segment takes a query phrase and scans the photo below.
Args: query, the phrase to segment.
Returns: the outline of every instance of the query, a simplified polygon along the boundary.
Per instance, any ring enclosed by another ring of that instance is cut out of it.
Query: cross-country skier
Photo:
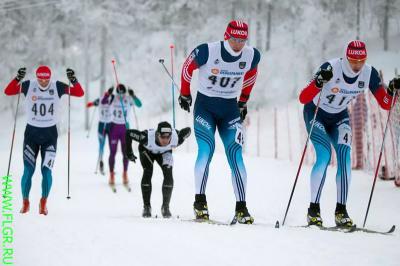
[[[32,179],[35,169],[37,156],[40,150],[42,161],[41,165],[42,181],[42,195],[39,206],[39,213],[47,216],[48,212],[46,205],[52,183],[52,170],[56,154],[58,133],[56,125],[58,121],[60,100],[61,96],[68,94],[72,96],[80,97],[84,95],[84,91],[76,78],[73,69],[66,69],[67,76],[72,85],[70,88],[63,82],[51,80],[51,69],[47,66],[39,66],[36,71],[36,80],[28,80],[21,82],[24,78],[26,73],[26,68],[20,68],[16,77],[8,85],[5,90],[5,95],[16,95],[22,92],[25,97],[25,103],[27,119],[27,123],[24,135],[23,153],[24,171],[21,181],[21,185],[23,198],[23,205],[20,213],[26,213],[30,210],[29,194],[31,187]]]
[[[155,160],[158,163],[162,170],[164,178],[162,186],[163,203],[161,209],[162,216],[165,218],[170,218],[171,216],[169,205],[173,188],[173,163],[172,150],[183,143],[185,139],[189,137],[191,133],[191,129],[187,127],[180,130],[173,129],[168,122],[160,122],[157,127],[157,129],[150,129],[142,131],[136,130],[128,130],[126,134],[127,150],[127,155],[130,160],[135,161],[136,157],[133,152],[132,147],[132,140],[139,142],[139,155],[141,164],[143,168],[143,175],[141,183],[142,194],[144,206],[142,216],[145,217],[151,217],[151,205],[150,200],[152,189],[151,179],[153,174],[153,165]]]
[[[123,156],[123,184],[127,186],[129,182],[127,173],[128,167],[128,159],[126,156],[126,144],[125,140],[126,126],[127,124],[129,129],[130,114],[130,110],[135,105],[140,108],[142,105],[141,101],[137,98],[132,89],[128,89],[128,95],[126,95],[127,91],[125,85],[119,84],[116,90],[116,95],[112,97],[114,88],[110,88],[104,96],[101,101],[102,104],[110,103],[111,119],[109,135],[109,146],[110,150],[109,163],[109,168],[110,172],[109,183],[111,186],[115,186],[115,179],[114,168],[118,142],[120,142]]]
[[[335,213],[335,221],[337,226],[352,226],[353,222],[348,214],[346,205],[351,178],[351,156],[352,133],[347,106],[359,94],[369,89],[375,97],[382,109],[389,110],[395,90],[400,87],[400,79],[392,79],[386,92],[383,86],[377,70],[366,63],[367,53],[365,42],[355,40],[348,43],[345,47],[342,58],[336,58],[322,64],[312,80],[302,91],[299,97],[301,103],[305,104],[303,113],[307,130],[310,131],[317,103],[320,96],[320,103],[312,133],[310,137],[316,153],[316,161],[311,173],[311,199],[307,216],[308,224],[322,226],[322,221],[319,204],[326,175],[327,168],[331,158],[331,144],[335,149],[338,163],[336,179],[337,189],[337,203]]]
[[[89,108],[93,106],[99,106],[99,114],[98,131],[99,151],[98,164],[99,162],[100,173],[104,175],[104,164],[103,159],[104,149],[106,138],[107,135],[108,137],[111,119],[110,102],[112,102],[114,97],[113,95],[107,99],[110,101],[103,104],[100,100],[102,100],[98,98],[91,102],[86,103],[88,108]]]
[[[247,113],[247,103],[257,75],[257,66],[260,60],[260,53],[256,48],[245,46],[248,36],[248,28],[247,24],[239,20],[229,22],[224,35],[224,41],[202,44],[196,47],[186,60],[183,66],[181,78],[181,89],[179,100],[180,107],[189,112],[192,101],[190,86],[193,71],[199,68],[199,85],[194,110],[194,129],[198,147],[198,154],[195,166],[195,194],[194,211],[197,219],[209,219],[209,215],[205,191],[208,177],[209,167],[215,148],[215,132],[217,127],[225,148],[225,152],[231,169],[232,182],[236,198],[235,218],[241,223],[253,223],[254,219],[249,213],[246,204],[246,189],[247,175],[242,156],[242,147],[244,139],[242,129],[242,123]],[[240,94],[239,100],[236,99]]]

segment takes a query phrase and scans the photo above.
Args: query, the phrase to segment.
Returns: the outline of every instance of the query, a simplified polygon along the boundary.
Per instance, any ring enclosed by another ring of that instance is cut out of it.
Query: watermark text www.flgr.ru
[[[13,261],[14,259],[14,251],[13,246],[14,238],[13,219],[14,221],[13,212],[13,208],[12,203],[13,199],[12,194],[12,180],[11,176],[3,176],[2,179],[2,188],[1,192],[2,196],[2,216],[1,222],[2,244],[2,255],[1,259],[2,265],[14,265]]]

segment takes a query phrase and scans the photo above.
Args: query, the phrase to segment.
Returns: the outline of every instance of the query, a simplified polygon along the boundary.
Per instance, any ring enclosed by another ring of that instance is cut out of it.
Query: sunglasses
[[[239,43],[243,43],[247,42],[247,38],[245,39],[240,38],[236,38],[229,34],[228,34],[231,40],[233,40],[235,42]]]
[[[347,57],[347,58],[349,62],[349,63],[356,64],[365,63],[366,61],[366,59],[354,59]]]

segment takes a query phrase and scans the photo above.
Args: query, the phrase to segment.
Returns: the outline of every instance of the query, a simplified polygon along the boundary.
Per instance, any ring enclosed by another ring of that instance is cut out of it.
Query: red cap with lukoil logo
[[[367,59],[367,52],[366,47],[364,42],[357,40],[352,40],[354,41],[350,41],[347,47],[346,51],[346,55],[348,60],[352,60],[363,61]]]
[[[241,39],[247,39],[248,37],[248,25],[244,22],[240,20],[234,20],[230,22],[227,27],[224,36],[224,40],[227,40],[231,38],[231,37]]]
[[[42,79],[47,80],[51,78],[51,71],[49,67],[47,66],[39,66],[36,71],[36,76],[38,79]]]

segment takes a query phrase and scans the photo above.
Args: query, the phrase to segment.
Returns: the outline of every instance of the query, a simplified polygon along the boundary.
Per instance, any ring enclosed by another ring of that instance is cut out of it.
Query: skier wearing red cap
[[[320,98],[318,111],[310,139],[313,144],[316,155],[316,160],[311,173],[311,199],[307,216],[308,224],[322,226],[323,222],[320,213],[320,200],[326,176],[326,172],[331,158],[331,144],[335,148],[338,163],[336,179],[337,189],[337,203],[335,213],[335,222],[337,226],[351,227],[353,223],[347,212],[346,204],[351,178],[351,149],[352,133],[347,106],[358,94],[364,93],[366,89],[370,90],[381,107],[386,110],[390,109],[393,95],[400,87],[400,79],[395,78],[390,82],[387,90],[383,87],[382,82],[376,69],[366,63],[367,57],[367,50],[364,42],[356,40],[348,43],[345,47],[343,57],[330,60],[321,65],[311,82],[300,93],[299,100],[304,106],[303,113],[307,131],[310,132],[316,107]]]
[[[25,97],[25,103],[27,119],[27,123],[24,136],[23,152],[24,172],[21,180],[21,184],[23,199],[23,206],[20,212],[27,213],[30,207],[29,194],[31,187],[32,177],[34,173],[36,164],[36,159],[40,150],[42,161],[41,165],[42,181],[42,196],[39,206],[39,213],[45,215],[49,214],[46,205],[52,183],[52,169],[56,154],[58,133],[56,126],[58,119],[60,100],[61,96],[68,93],[72,96],[80,97],[84,95],[84,91],[76,78],[73,69],[66,69],[67,76],[72,85],[70,88],[63,82],[51,80],[51,71],[49,67],[45,66],[39,66],[36,71],[36,80],[28,80],[22,81],[26,73],[26,68],[20,68],[16,77],[8,85],[5,90],[5,95],[16,95],[22,92]]]
[[[194,129],[198,147],[198,154],[195,166],[195,194],[194,210],[196,219],[209,219],[209,215],[205,192],[208,175],[209,167],[215,148],[215,132],[217,127],[225,148],[226,155],[231,169],[232,182],[236,199],[235,215],[234,220],[240,223],[253,223],[254,219],[249,213],[246,204],[246,189],[247,175],[242,156],[242,147],[244,139],[242,128],[242,123],[247,113],[247,103],[257,75],[257,66],[260,60],[260,52],[255,48],[245,45],[248,38],[248,25],[241,20],[234,20],[229,23],[225,32],[224,41],[201,44],[195,48],[186,60],[183,66],[181,78],[181,89],[179,100],[180,107],[189,112],[192,101],[190,86],[193,71],[199,68],[199,85],[194,110]]]

